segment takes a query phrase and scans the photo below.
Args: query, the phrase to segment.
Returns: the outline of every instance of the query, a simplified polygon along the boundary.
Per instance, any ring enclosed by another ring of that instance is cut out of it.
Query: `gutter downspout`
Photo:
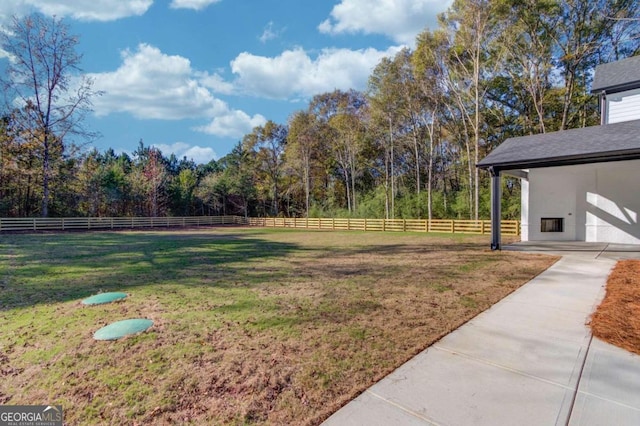
[[[599,98],[600,108],[601,118],[600,123],[601,125],[605,125],[607,120],[607,110],[606,95],[606,91],[603,90],[600,94]]]

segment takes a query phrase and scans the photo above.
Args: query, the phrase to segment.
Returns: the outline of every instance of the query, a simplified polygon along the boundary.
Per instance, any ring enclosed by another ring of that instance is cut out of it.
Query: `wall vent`
[[[541,218],[541,232],[563,232],[564,218]]]

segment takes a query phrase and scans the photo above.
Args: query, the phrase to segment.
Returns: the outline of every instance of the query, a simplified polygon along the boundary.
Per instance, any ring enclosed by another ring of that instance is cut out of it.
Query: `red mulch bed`
[[[625,260],[618,262],[608,279],[605,298],[593,315],[590,324],[594,336],[614,345],[640,355],[640,260]]]

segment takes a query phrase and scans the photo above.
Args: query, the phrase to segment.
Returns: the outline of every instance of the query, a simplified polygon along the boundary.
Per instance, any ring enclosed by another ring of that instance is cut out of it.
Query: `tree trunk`
[[[443,184],[443,205],[445,217],[446,217],[448,210],[448,202],[447,183],[446,168],[443,167],[443,174],[442,178]],[[444,166],[444,162],[445,154],[446,154],[444,144],[440,144],[441,146],[441,155],[442,159],[443,159],[441,164]]]
[[[472,219],[473,217],[473,196],[474,192],[473,183],[473,177],[472,162],[470,150],[470,143],[467,136],[465,142],[467,154],[468,162],[467,160],[468,166],[468,173],[469,195],[469,207],[470,209],[469,214],[469,218]]]
[[[421,190],[420,166],[420,157],[418,145],[416,142],[415,146],[416,166],[415,170],[416,176],[416,195],[420,196]]]
[[[391,120],[390,121],[390,150],[391,156],[390,160],[391,172],[391,219],[395,219],[395,170],[394,165],[395,161],[394,154],[394,145],[392,129]]]
[[[345,181],[346,192],[346,196],[348,204],[348,210],[351,214],[352,212],[351,198],[350,191],[350,185],[348,173],[347,168],[345,167],[343,172]]]
[[[413,131],[413,142],[414,154],[416,163],[415,167],[416,183],[416,193],[419,197],[421,188],[420,173],[420,163],[419,142],[419,138],[417,132],[415,128],[417,123],[414,122]]]
[[[573,70],[568,70],[565,79],[565,92],[563,102],[564,103],[563,108],[562,118],[560,130],[566,130],[568,125],[568,118],[570,106],[573,98],[573,89],[575,76]]]
[[[385,181],[384,185],[385,189],[385,219],[390,219],[390,200],[389,193],[390,187],[389,183],[390,177],[389,173],[390,161],[390,154],[389,149],[385,143],[384,152],[384,159],[385,177]]]
[[[479,161],[480,129],[480,92],[479,88],[480,72],[480,37],[477,37],[476,42],[476,48],[474,62],[474,99],[475,103],[474,130],[474,160],[475,176],[474,199],[474,216],[475,220],[478,220],[479,201],[479,169],[475,166]]]
[[[432,221],[432,186],[433,164],[433,159],[434,137],[434,132],[435,130],[433,125],[431,125],[431,129],[429,133],[429,157],[427,174],[427,211],[427,219]]]
[[[394,162],[395,164],[394,147],[392,143],[391,148],[391,219],[395,219],[395,199],[396,195],[395,190],[395,169]]]
[[[47,131],[45,130],[43,149],[43,188],[42,205],[41,216],[44,218],[48,217],[48,211],[50,192],[49,186],[50,162],[50,157],[49,136]]]
[[[272,204],[272,209],[274,216],[278,216],[279,210],[278,203],[279,205],[278,198],[278,194],[277,177],[275,177],[274,180],[274,187],[273,192],[274,192]]]
[[[356,212],[357,208],[356,198],[355,179],[355,163],[356,159],[355,158],[351,158],[350,164],[351,170],[351,192],[353,209],[354,213]]]
[[[306,216],[307,220],[309,218],[310,202],[310,169],[309,171],[310,166],[308,161],[306,158],[305,160],[304,182],[305,188],[305,200],[306,212]]]

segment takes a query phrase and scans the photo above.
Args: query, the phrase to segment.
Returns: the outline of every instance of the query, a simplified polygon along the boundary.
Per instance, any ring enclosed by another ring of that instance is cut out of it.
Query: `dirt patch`
[[[618,262],[607,281],[605,298],[592,316],[590,324],[594,336],[611,344],[640,355],[640,260],[624,260]]]

